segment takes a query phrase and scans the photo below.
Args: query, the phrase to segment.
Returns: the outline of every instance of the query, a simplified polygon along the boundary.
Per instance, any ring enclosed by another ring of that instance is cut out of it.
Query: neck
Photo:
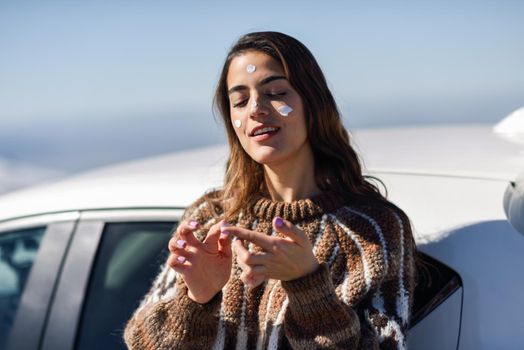
[[[315,176],[313,155],[309,153],[301,157],[295,157],[291,160],[287,160],[278,164],[264,164],[264,173],[266,185],[272,200],[279,201],[290,202],[301,199],[309,198],[321,192],[315,183]]]

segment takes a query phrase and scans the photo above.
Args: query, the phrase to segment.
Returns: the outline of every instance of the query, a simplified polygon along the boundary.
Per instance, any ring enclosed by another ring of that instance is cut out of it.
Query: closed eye
[[[288,93],[284,92],[269,92],[265,94],[270,98],[281,97],[285,96]],[[233,104],[233,108],[239,108],[244,107],[247,103],[249,99],[246,99],[242,100]]]
[[[272,92],[265,94],[270,97],[278,97],[285,96],[286,94],[286,92],[278,92],[280,93],[275,92]]]
[[[233,107],[236,108],[242,107],[246,105],[247,101],[247,99],[245,100],[243,100],[239,102],[233,104]]]

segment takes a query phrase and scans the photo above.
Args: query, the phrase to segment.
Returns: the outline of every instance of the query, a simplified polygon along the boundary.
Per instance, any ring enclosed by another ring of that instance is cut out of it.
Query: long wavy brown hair
[[[227,77],[230,64],[234,58],[249,51],[257,51],[267,54],[281,64],[286,78],[301,97],[304,107],[309,142],[314,155],[315,169],[315,181],[320,190],[334,192],[347,199],[365,201],[386,201],[371,177],[364,176],[358,156],[350,144],[350,137],[343,124],[336,103],[319,66],[311,52],[299,41],[285,34],[277,32],[254,32],[242,36],[231,48],[224,63],[214,97],[214,108],[220,115],[226,128],[230,152],[226,170],[221,201],[228,204],[226,210],[226,218],[235,216],[241,209],[250,208],[259,195],[268,194],[264,178],[263,166],[252,159],[243,149],[230,122],[230,103],[228,94]]]
[[[225,220],[233,219],[243,210],[249,210],[261,195],[269,195],[265,181],[263,166],[255,161],[246,153],[237,137],[230,120],[230,105],[227,82],[228,70],[232,59],[249,51],[257,51],[267,54],[281,64],[287,79],[302,99],[307,126],[308,139],[314,156],[316,185],[323,191],[328,191],[337,195],[352,203],[357,202],[373,204],[380,203],[395,210],[401,217],[403,221],[411,227],[411,223],[407,215],[381,193],[377,186],[378,182],[385,188],[384,184],[376,177],[363,175],[360,160],[350,142],[350,137],[343,124],[335,101],[320,67],[307,47],[294,38],[280,32],[253,32],[240,37],[230,50],[224,63],[215,93],[213,102],[215,109],[221,117],[226,129],[230,151],[225,174],[223,190],[208,198],[215,208],[225,210]],[[416,250],[415,254],[416,270],[426,278],[426,283],[431,283],[430,264],[426,263]]]

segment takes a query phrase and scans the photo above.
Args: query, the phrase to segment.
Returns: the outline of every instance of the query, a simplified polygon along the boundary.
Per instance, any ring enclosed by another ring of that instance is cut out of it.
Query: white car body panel
[[[0,220],[39,213],[71,210],[76,208],[91,209],[130,207],[185,207],[210,188],[220,186],[228,150],[224,145],[196,150],[164,155],[107,167],[83,173],[64,180],[6,194],[0,198]],[[495,136],[488,125],[479,126],[417,127],[363,130],[355,132],[356,150],[363,156],[365,168],[372,173],[384,172],[393,173],[475,178],[508,181],[514,180],[518,173],[524,171],[524,147],[506,141]]]
[[[411,219],[419,249],[443,262],[459,273],[464,287],[443,303],[424,322],[414,326],[411,344],[432,344],[441,349],[458,347],[453,341],[458,335],[456,316],[459,294],[463,299],[459,349],[524,349],[524,338],[521,334],[523,327],[524,300],[521,296],[524,289],[524,237],[508,223],[503,207],[503,196],[508,184],[524,171],[524,145],[510,142],[493,134],[491,125],[470,125],[466,126],[434,126],[363,130],[355,132],[354,139],[357,151],[363,158],[366,172],[381,179],[387,187],[390,199],[405,211]],[[74,211],[150,208],[183,209],[208,189],[220,186],[228,149],[222,145],[112,166],[78,175],[65,180],[11,193],[0,197],[0,226],[5,226],[14,220],[41,214]],[[440,342],[431,343],[434,337]]]
[[[453,349],[457,349],[460,329],[462,294],[462,290],[459,290],[454,293],[443,303],[436,308],[424,321],[419,323],[412,328],[408,336],[408,349],[434,350]],[[434,325],[447,324],[447,331],[437,331]],[[438,333],[438,336],[431,336],[431,341],[428,341],[428,335],[434,335]]]
[[[354,133],[358,150],[360,148],[365,163],[369,169],[410,173],[506,180],[514,180],[517,174],[524,171],[524,145],[515,142],[511,142],[504,138],[496,135],[489,124],[467,124],[469,125],[409,127],[366,130]]]

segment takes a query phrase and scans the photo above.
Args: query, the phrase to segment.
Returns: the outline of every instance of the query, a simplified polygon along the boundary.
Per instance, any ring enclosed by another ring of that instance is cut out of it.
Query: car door
[[[63,259],[78,217],[78,212],[64,213],[38,216],[2,221],[0,225],[0,349],[37,349],[44,331],[46,319]]]
[[[167,256],[167,243],[183,211],[172,209],[159,209],[157,210],[111,210],[82,212],[71,243],[57,286],[55,297],[50,311],[46,329],[41,348],[45,350],[76,349],[126,349],[122,339],[125,324],[147,291]]]

